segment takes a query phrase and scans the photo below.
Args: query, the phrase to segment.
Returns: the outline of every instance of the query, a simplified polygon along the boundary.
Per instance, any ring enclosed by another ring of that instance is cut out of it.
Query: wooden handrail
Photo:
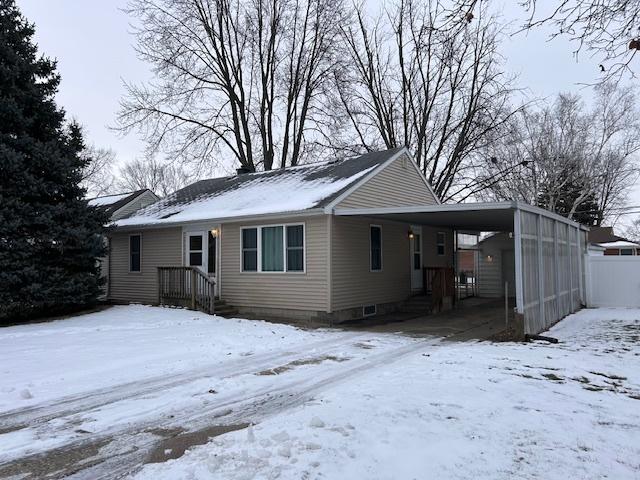
[[[158,267],[158,296],[160,304],[165,304],[181,306],[186,306],[194,310],[200,310],[206,313],[214,314],[215,310],[215,281],[210,278],[199,269],[194,267],[186,266],[164,266]]]

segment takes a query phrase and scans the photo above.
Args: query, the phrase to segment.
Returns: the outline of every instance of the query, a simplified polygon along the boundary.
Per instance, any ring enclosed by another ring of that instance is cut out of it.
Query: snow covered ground
[[[415,339],[399,335],[321,330],[306,331],[287,326],[242,320],[227,320],[187,311],[146,307],[116,307],[106,311],[51,323],[0,329],[0,478],[46,478],[75,473],[74,478],[197,479],[282,479],[554,478],[640,478],[640,310],[620,309],[584,310],[564,320],[549,333],[561,340],[558,345],[475,342],[462,343],[432,338]],[[255,425],[208,439],[218,426],[249,424]]]

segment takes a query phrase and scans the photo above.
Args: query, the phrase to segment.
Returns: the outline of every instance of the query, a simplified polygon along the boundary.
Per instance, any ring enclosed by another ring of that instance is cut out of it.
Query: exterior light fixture
[[[410,228],[408,232],[408,237],[409,239],[413,239],[414,238],[414,234],[412,230]]]
[[[212,228],[210,232],[213,237],[217,237],[218,233],[218,229],[216,228]]]
[[[491,255],[487,255],[486,260],[488,261],[486,262],[492,263],[493,261],[493,256]]]

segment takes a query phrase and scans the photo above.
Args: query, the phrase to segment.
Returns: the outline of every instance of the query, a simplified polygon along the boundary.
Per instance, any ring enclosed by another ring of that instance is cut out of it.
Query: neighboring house
[[[136,211],[149,205],[159,200],[159,197],[149,189],[143,189],[135,191],[103,196],[88,199],[89,206],[96,206],[104,208],[109,214],[111,221],[115,221],[125,217]]]
[[[151,205],[115,222],[115,229],[110,232],[109,299],[114,302],[194,304],[206,311],[214,295],[243,314],[333,323],[396,310],[412,295],[423,293],[426,269],[440,268],[451,272],[455,262],[454,231],[494,231],[513,232],[511,241],[515,248],[515,276],[528,280],[516,283],[516,331],[534,333],[580,307],[582,295],[581,273],[585,234],[578,224],[540,208],[513,202],[442,205],[405,147],[379,152],[373,152],[354,158],[199,181]],[[534,219],[544,227],[557,229],[562,256],[548,268],[566,271],[552,293],[529,288],[528,279],[538,274],[530,257],[537,252],[527,245],[542,235]]]
[[[128,192],[117,194],[95,197],[87,200],[89,205],[102,208],[109,214],[110,222],[113,222],[125,217],[140,209],[145,207],[159,200],[159,197],[149,189],[143,189],[132,192]],[[108,289],[109,255],[98,260],[101,271],[101,276],[105,278],[105,284],[103,288],[106,296],[108,297]],[[109,250],[109,245],[107,240],[107,250]]]
[[[479,296],[489,298],[500,298],[505,296],[505,289],[509,297],[515,297],[515,257],[513,235],[509,232],[502,232],[487,236],[480,241],[478,247],[478,274]]]
[[[592,227],[588,234],[588,240],[590,245],[600,247],[604,249],[603,255],[622,255],[633,256],[640,255],[640,244],[614,234],[613,227]],[[591,249],[589,253],[596,254],[601,254],[597,249]]]

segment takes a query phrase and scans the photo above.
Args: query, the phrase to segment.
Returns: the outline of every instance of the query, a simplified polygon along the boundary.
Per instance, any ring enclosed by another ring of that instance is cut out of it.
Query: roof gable
[[[374,172],[364,178],[334,202],[337,208],[358,208],[391,207],[434,205],[440,203],[440,201],[424,176],[405,148]]]
[[[202,180],[175,192],[166,198],[136,212],[132,215],[115,223],[119,226],[175,224],[179,223],[278,213],[297,212],[323,207],[331,202],[363,177],[385,163],[403,149],[395,149],[379,152],[372,152],[358,157],[275,170]]]

